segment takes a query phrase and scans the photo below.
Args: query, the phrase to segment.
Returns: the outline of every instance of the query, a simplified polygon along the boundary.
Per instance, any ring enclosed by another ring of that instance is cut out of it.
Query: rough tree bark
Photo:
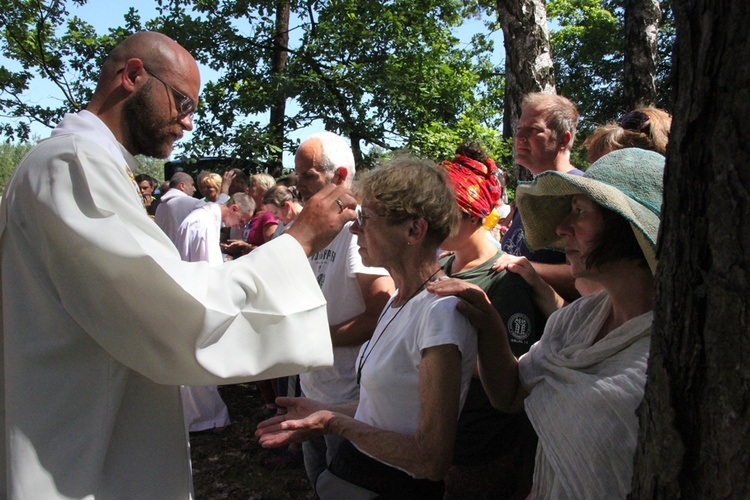
[[[635,460],[632,498],[750,498],[750,250],[750,127],[746,124],[750,111],[750,39],[746,34],[750,19],[750,5],[747,1],[675,0],[674,11],[677,25],[676,60],[676,102],[665,176],[665,192],[653,340],[645,399],[639,411],[641,430]]]
[[[283,90],[282,76],[286,69],[288,56],[290,6],[289,0],[281,0],[276,3],[276,24],[271,69],[276,88],[276,99],[270,110],[269,123],[269,128],[272,138],[272,143],[277,149],[269,163],[269,173],[275,177],[281,175],[283,168],[283,151],[285,135],[284,122],[285,118],[286,94]]]
[[[547,24],[545,0],[497,0],[498,17],[503,31],[505,54],[505,90],[503,136],[508,138],[513,136],[521,111],[520,107],[523,96],[531,92],[544,92],[555,93],[555,74],[550,49],[549,30]],[[519,166],[518,177],[522,179],[530,179],[532,174],[526,169]]]
[[[657,95],[656,81],[657,61],[657,41],[661,12],[659,0],[625,0],[624,19],[625,38],[626,40],[624,58],[624,78],[623,103],[626,110],[631,110],[641,106],[650,106],[655,104]]]

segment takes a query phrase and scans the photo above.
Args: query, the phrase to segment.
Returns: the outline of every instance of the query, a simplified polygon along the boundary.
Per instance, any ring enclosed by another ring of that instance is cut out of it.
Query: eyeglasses
[[[358,225],[363,229],[365,225],[365,221],[371,217],[366,215],[365,215],[361,207],[362,206],[357,206],[356,211],[357,221]]]
[[[180,116],[193,115],[197,108],[197,104],[190,98],[165,81],[160,77],[146,67],[144,65],[144,70],[150,75],[158,80],[173,92]]]
[[[626,130],[647,132],[650,125],[649,120],[650,122],[649,116],[642,112],[638,111],[634,111],[624,114],[617,120],[617,124],[622,128]]]

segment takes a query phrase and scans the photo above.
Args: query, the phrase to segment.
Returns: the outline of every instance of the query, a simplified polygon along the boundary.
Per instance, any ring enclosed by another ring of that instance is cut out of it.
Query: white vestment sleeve
[[[145,212],[130,170],[138,165],[99,118],[86,111],[66,116],[51,138],[40,142],[22,162],[7,185],[0,207],[0,329],[0,497],[16,499],[82,499],[87,498],[192,499],[188,438],[178,384],[209,385],[270,378],[297,373],[333,362],[325,302],[301,246],[290,236],[282,236],[239,260],[216,266],[182,261],[173,243]]]
[[[59,298],[65,321],[73,323],[118,361],[159,383],[199,385],[271,378],[332,364],[331,344],[324,300],[301,246],[290,236],[282,236],[245,257],[218,267],[182,261],[171,241],[146,214],[136,196],[130,179],[123,172],[127,165],[118,165],[96,145],[72,135],[45,140],[16,174],[0,221],[3,239],[13,235],[2,250],[22,254],[26,276]],[[38,332],[40,338],[53,333]],[[48,300],[31,296],[27,300]],[[62,313],[50,309],[49,315]]]

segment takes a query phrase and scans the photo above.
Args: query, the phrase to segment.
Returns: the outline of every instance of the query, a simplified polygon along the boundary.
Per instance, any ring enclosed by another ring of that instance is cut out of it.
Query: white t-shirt
[[[441,345],[456,344],[462,355],[462,374],[459,410],[463,406],[477,358],[477,333],[466,317],[456,311],[457,297],[440,297],[423,290],[399,309],[387,305],[370,342],[362,346],[360,355],[366,358],[362,368],[359,404],[355,415],[355,419],[381,429],[412,435],[417,431],[421,414],[419,388],[419,367],[424,349]]]
[[[183,260],[191,262],[204,261],[212,265],[218,265],[223,263],[223,257],[219,243],[222,218],[220,205],[209,203],[190,213],[180,225],[177,232],[175,244]]]
[[[314,274],[326,299],[329,325],[336,325],[351,319],[365,311],[365,304],[356,274],[389,275],[385,269],[365,266],[362,262],[356,236],[349,231],[350,222],[327,247],[309,258]],[[333,347],[334,367],[321,369],[299,375],[302,391],[306,397],[327,403],[342,403],[356,400],[359,396],[359,388],[356,382],[355,362],[360,346]]]

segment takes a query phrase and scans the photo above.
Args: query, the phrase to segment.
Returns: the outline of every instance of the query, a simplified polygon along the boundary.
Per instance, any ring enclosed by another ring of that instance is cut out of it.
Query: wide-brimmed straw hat
[[[564,249],[564,239],[556,234],[556,229],[571,209],[571,195],[583,194],[603,206],[623,216],[630,224],[652,271],[656,268],[655,247],[659,228],[663,189],[664,156],[654,152],[635,148],[627,148],[609,153],[592,164],[583,176],[572,175],[550,171],[541,173],[532,182],[519,184],[516,195],[516,202],[522,218],[527,242],[531,249],[549,248]]]

